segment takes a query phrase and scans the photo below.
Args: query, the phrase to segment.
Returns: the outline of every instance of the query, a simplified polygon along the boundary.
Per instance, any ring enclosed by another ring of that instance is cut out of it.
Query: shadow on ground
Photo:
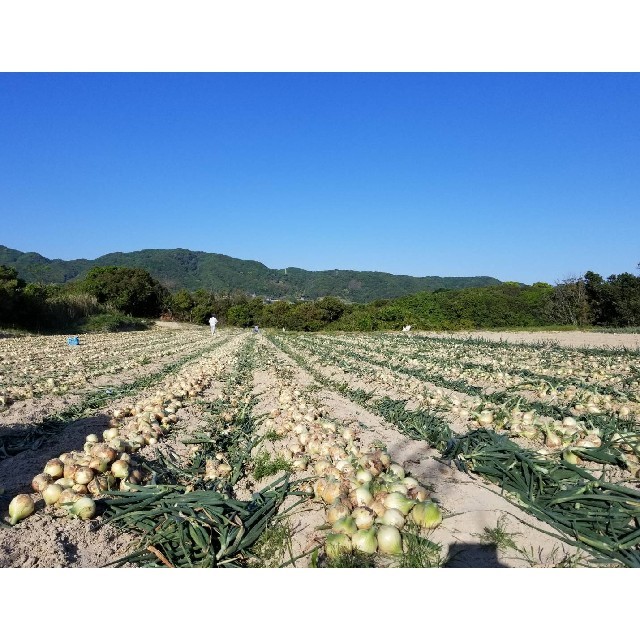
[[[498,558],[497,549],[494,545],[489,544],[469,543],[455,543],[450,546],[447,560],[442,567],[449,568],[509,568],[509,566],[500,562]]]

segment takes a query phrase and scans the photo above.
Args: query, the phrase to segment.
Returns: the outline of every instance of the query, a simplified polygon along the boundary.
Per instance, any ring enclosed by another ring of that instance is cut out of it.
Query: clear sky
[[[605,276],[626,271],[635,273],[640,257],[640,74],[499,74],[495,73],[257,74],[40,74],[0,73],[0,244],[52,258],[94,258],[109,252],[157,248],[186,248],[257,260],[273,268],[376,270],[398,274],[456,276],[489,275],[505,280],[550,282],[591,269]]]

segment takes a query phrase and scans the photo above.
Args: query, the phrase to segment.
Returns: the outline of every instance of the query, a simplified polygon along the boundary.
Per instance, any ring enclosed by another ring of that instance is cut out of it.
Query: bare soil
[[[472,331],[470,332],[451,332],[447,333],[425,332],[415,332],[415,334],[435,337],[480,338],[495,341],[502,341],[518,343],[552,343],[565,347],[601,347],[615,349],[635,349],[640,348],[640,334],[623,334],[574,331],[535,331],[531,332],[523,331]]]
[[[445,514],[444,522],[431,535],[432,540],[441,545],[441,554],[446,567],[510,567],[555,566],[576,554],[576,549],[559,541],[551,528],[528,515],[499,494],[495,487],[440,461],[439,454],[426,443],[407,438],[386,422],[338,393],[318,387],[317,382],[284,354],[278,351],[262,336],[256,336],[257,343],[267,359],[274,356],[289,366],[290,381],[304,388],[308,399],[330,419],[341,425],[349,425],[356,429],[362,446],[369,447],[379,440],[385,444],[390,455],[430,490]],[[35,514],[11,528],[0,528],[0,567],[102,567],[127,553],[134,540],[110,527],[100,527],[100,518],[87,522],[62,517],[52,508],[45,508],[36,493],[39,500]],[[24,452],[0,461],[0,486],[6,490],[0,498],[0,514],[5,517],[10,499],[17,493],[30,493],[30,479],[41,471],[47,460],[63,452],[80,448],[88,433],[100,434],[107,424],[113,404],[91,417],[72,423],[38,450]],[[306,553],[323,539],[324,507],[316,502],[308,502],[294,511],[288,520],[293,531],[292,552],[294,557]],[[180,443],[180,437],[189,432],[201,430],[204,425],[196,408],[187,406],[180,410],[178,428],[172,436],[155,445],[143,448],[140,453],[152,459],[159,450],[186,460],[190,453],[188,447]],[[265,365],[254,372],[254,389],[260,399],[254,415],[267,414],[277,408],[277,395],[285,379],[277,376],[271,367]],[[251,334],[240,334],[213,356],[230,363],[240,343]],[[497,546],[486,537],[499,526],[509,543]],[[636,337],[605,334],[578,334],[612,341]],[[204,399],[215,397],[220,387],[214,383],[204,394]],[[295,563],[295,567],[309,567],[307,556]],[[529,333],[529,340],[540,341],[545,334]],[[310,470],[294,476],[299,480],[309,477],[314,471]],[[288,442],[284,441],[269,444],[274,452]],[[496,339],[503,335],[484,332]],[[554,334],[568,339],[567,333]],[[130,372],[120,376],[129,380]]]

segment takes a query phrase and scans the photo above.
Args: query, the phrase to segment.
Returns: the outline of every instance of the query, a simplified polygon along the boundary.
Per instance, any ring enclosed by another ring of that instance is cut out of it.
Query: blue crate
[[[71,346],[79,346],[80,342],[79,343],[79,339],[76,335],[76,337],[73,337],[67,338],[67,344]]]

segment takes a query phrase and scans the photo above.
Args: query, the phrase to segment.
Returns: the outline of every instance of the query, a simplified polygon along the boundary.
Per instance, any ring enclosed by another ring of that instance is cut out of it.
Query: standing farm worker
[[[209,321],[210,326],[212,335],[215,333],[215,330],[217,322],[218,322],[216,318],[212,315]]]

